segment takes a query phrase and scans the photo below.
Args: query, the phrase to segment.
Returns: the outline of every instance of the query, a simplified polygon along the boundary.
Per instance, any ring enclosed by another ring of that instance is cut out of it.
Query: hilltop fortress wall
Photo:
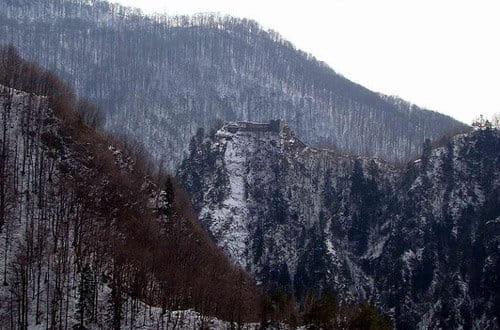
[[[282,132],[285,126],[284,120],[279,119],[277,120],[272,120],[268,123],[254,122],[245,122],[239,121],[241,122],[230,123],[227,127],[228,131],[235,133],[239,131],[256,132],[274,132],[278,134]]]

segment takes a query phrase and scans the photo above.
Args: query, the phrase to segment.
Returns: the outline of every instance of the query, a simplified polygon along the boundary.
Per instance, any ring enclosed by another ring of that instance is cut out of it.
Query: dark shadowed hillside
[[[498,329],[500,319],[500,130],[486,126],[471,133],[458,135],[445,141],[434,150],[427,141],[420,159],[399,167],[380,160],[366,157],[359,158],[304,145],[286,125],[280,132],[264,124],[228,123],[215,133],[195,135],[191,144],[191,153],[180,168],[179,177],[192,195],[200,220],[228,255],[251,273],[271,291],[280,288],[295,295],[300,301],[312,293],[333,292],[345,302],[368,299],[394,316],[397,329]]]

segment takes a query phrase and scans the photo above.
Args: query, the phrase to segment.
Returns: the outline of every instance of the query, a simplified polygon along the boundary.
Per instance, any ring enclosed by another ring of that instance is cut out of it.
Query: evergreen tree
[[[168,176],[164,185],[164,193],[165,201],[164,199],[165,204],[162,210],[164,214],[168,216],[172,215],[172,213],[174,208],[175,194],[175,187],[172,178]]]
[[[270,213],[270,217],[275,221],[280,224],[285,224],[287,220],[288,216],[288,204],[284,198],[279,188],[276,188],[272,196],[271,206]]]
[[[426,138],[423,144],[422,151],[421,162],[422,160],[422,170],[424,173],[427,168],[430,158],[432,150],[432,147],[431,142],[429,138]]]
[[[80,272],[80,280],[78,288],[78,300],[76,308],[76,316],[79,323],[80,329],[84,329],[86,324],[93,320],[94,305],[95,287],[95,283],[94,285],[91,269],[87,263]]]
[[[351,177],[351,196],[353,204],[352,207],[353,218],[351,227],[349,231],[349,235],[350,239],[356,241],[357,249],[357,253],[363,253],[366,249],[369,237],[370,229],[374,222],[373,218],[376,218],[376,210],[378,199],[379,198],[377,185],[375,179],[377,170],[372,163],[371,167],[373,178],[367,179],[364,174],[360,159],[356,159]]]
[[[363,303],[349,327],[350,329],[369,330],[389,330],[393,328],[392,323],[389,317],[385,315],[380,315],[377,310],[373,305],[367,303]]]
[[[311,307],[306,313],[304,317],[309,329],[331,329],[336,328],[336,320],[338,312],[338,304],[333,294],[329,292],[324,292],[320,297],[314,301]]]
[[[363,172],[363,168],[360,160],[356,159],[354,163],[353,169],[351,177],[351,195],[355,197],[359,202],[361,201],[365,185],[365,177]]]

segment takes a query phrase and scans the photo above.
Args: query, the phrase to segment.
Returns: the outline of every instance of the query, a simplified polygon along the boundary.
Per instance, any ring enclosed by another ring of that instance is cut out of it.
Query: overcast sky
[[[500,111],[500,0],[300,0],[114,0],[125,5],[142,8],[145,13],[190,14],[205,12],[215,12],[254,19],[267,29],[273,29],[299,48],[312,54],[318,59],[327,63],[338,73],[375,91],[399,96],[418,105],[447,114],[467,123],[481,113],[489,116]]]

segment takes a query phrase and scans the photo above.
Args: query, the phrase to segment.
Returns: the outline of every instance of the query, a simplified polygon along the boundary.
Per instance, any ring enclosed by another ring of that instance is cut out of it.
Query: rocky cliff
[[[190,155],[182,164],[178,176],[189,191],[199,212],[199,219],[216,241],[236,263],[242,265],[271,290],[282,287],[300,298],[307,294],[329,291],[336,293],[343,301],[369,299],[394,316],[398,328],[495,328],[499,327],[500,297],[499,283],[500,257],[500,132],[490,129],[480,130],[443,141],[434,149],[427,143],[421,158],[401,167],[376,159],[354,157],[304,145],[286,125],[281,131],[251,131],[237,128],[243,124],[230,123],[210,134],[198,133],[191,142]]]

